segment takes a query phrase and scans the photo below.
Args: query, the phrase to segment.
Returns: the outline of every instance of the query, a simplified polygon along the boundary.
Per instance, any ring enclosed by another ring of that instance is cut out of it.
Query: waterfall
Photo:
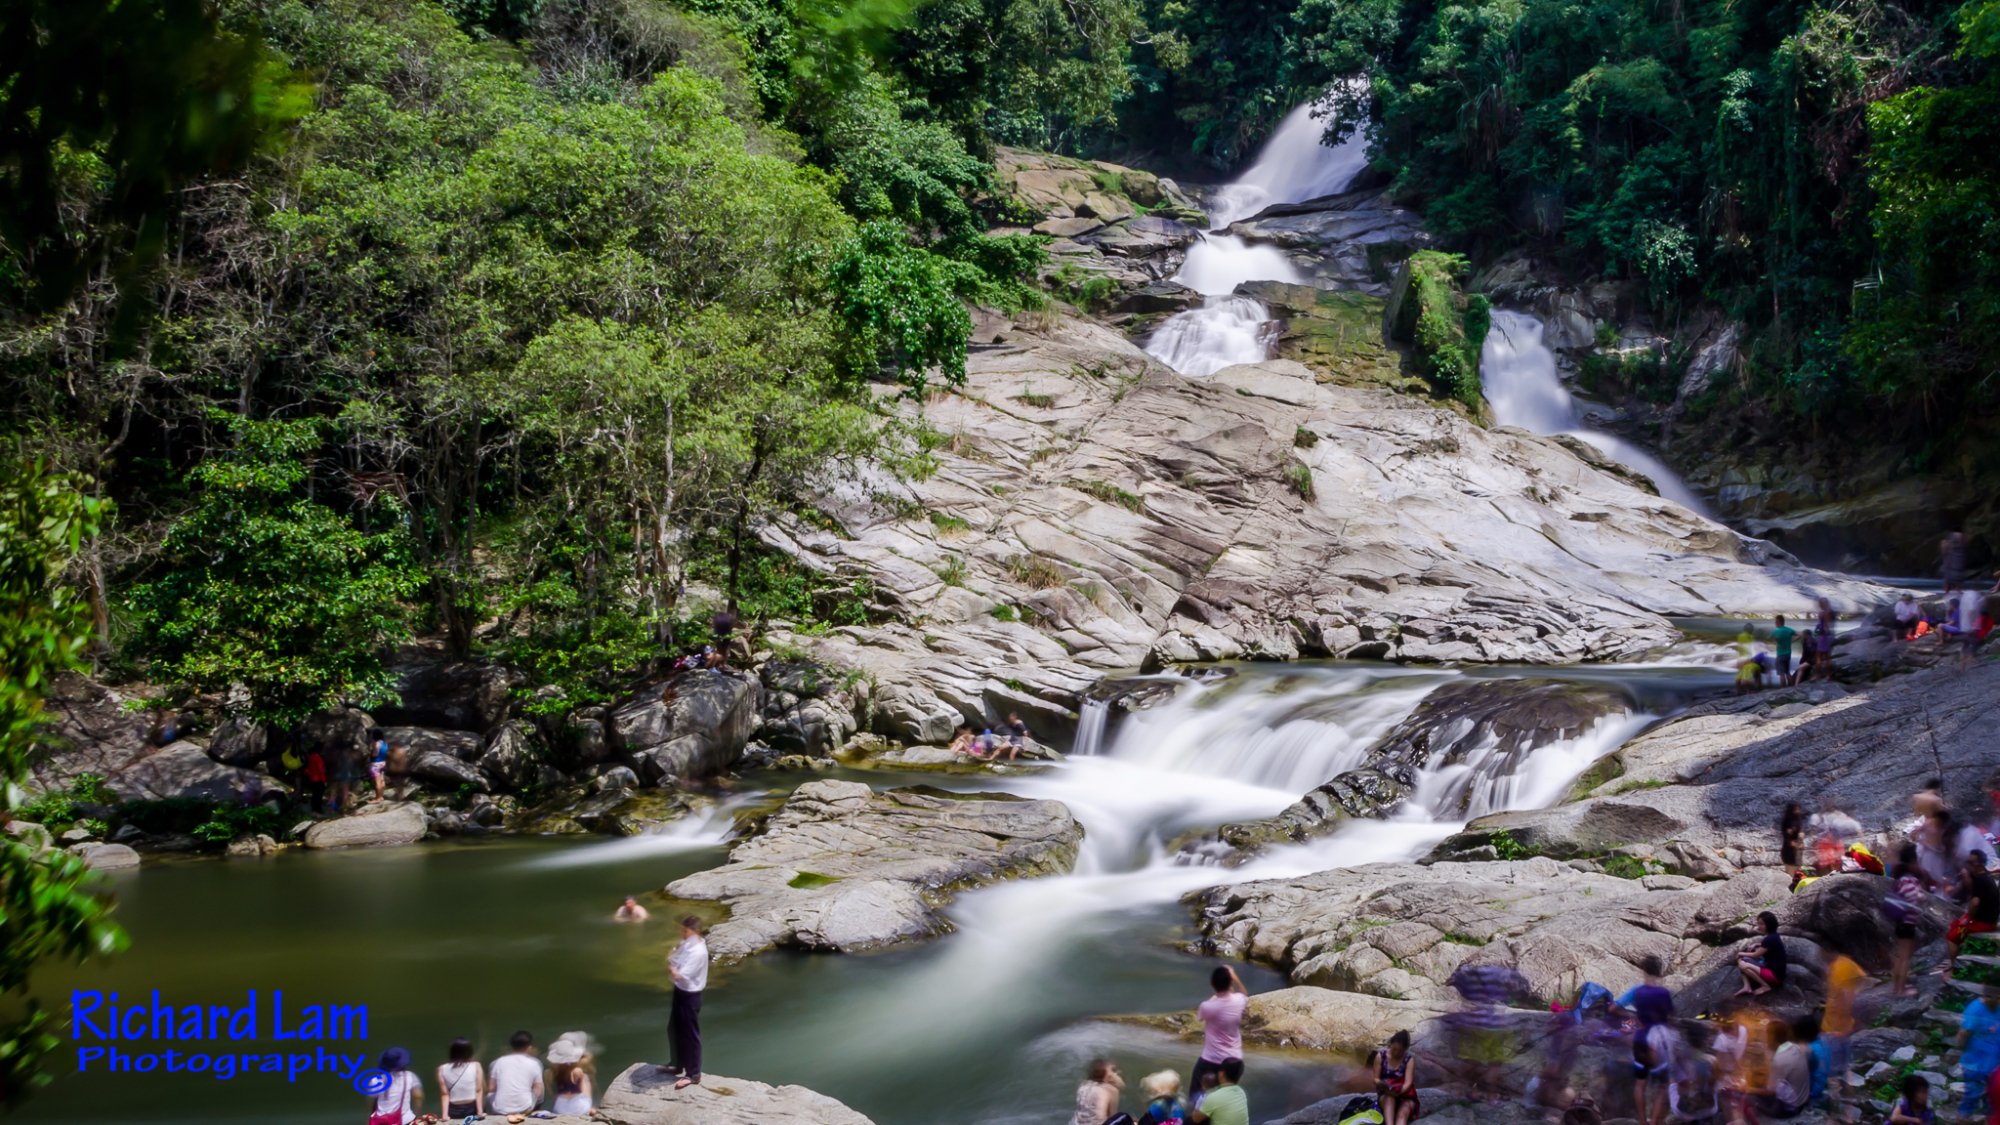
[[[1522,312],[1496,309],[1491,312],[1491,325],[1481,348],[1481,387],[1496,421],[1544,435],[1570,434],[1592,445],[1653,482],[1661,496],[1705,517],[1712,513],[1667,465],[1626,440],[1579,427],[1575,405],[1557,372],[1554,354],[1543,342],[1543,325],[1537,318]]]
[[[1279,248],[1253,245],[1224,232],[1230,225],[1277,203],[1297,202],[1342,191],[1366,165],[1365,142],[1358,128],[1337,147],[1320,144],[1325,122],[1314,117],[1310,101],[1288,112],[1251,166],[1235,180],[1217,191],[1211,201],[1211,230],[1191,249],[1174,280],[1205,295],[1204,306],[1171,316],[1155,331],[1145,351],[1185,375],[1206,377],[1231,365],[1263,361],[1270,351],[1269,310],[1253,299],[1232,295],[1240,284],[1255,281],[1304,282],[1304,276]]]
[[[1099,753],[1109,711],[1109,702],[1101,699],[1086,699],[1079,710],[1078,725],[1071,752],[1073,756],[1093,756]]]

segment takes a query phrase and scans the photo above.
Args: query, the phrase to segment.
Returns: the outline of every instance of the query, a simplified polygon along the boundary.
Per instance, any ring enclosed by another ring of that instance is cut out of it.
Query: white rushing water
[[[1497,422],[1545,435],[1570,434],[1583,440],[1652,481],[1662,496],[1704,516],[1713,514],[1667,465],[1626,440],[1580,427],[1573,398],[1561,382],[1553,352],[1543,343],[1543,324],[1537,317],[1517,311],[1494,309],[1488,335],[1483,342],[1480,368],[1482,389]]]
[[[1254,162],[1236,180],[1217,191],[1210,202],[1211,229],[1190,250],[1175,280],[1206,296],[1203,307],[1176,314],[1161,325],[1147,344],[1147,352],[1185,375],[1207,376],[1234,364],[1261,361],[1269,356],[1271,316],[1260,302],[1233,294],[1238,285],[1253,281],[1303,282],[1304,274],[1277,247],[1249,244],[1225,231],[1230,225],[1277,203],[1297,202],[1343,191],[1366,164],[1365,141],[1358,129],[1337,147],[1320,144],[1326,121],[1313,115],[1311,102],[1295,107],[1279,125]]]
[[[636,859],[694,851],[719,846],[734,832],[737,814],[760,798],[756,793],[732,797],[696,810],[655,831],[564,851],[530,861],[526,866],[536,869],[564,868],[628,862]]]

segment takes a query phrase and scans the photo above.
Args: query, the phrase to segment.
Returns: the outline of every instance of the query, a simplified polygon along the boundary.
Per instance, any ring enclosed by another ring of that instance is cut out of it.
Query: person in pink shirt
[[[1197,1013],[1204,1026],[1203,1049],[1192,1072],[1189,1087],[1190,1091],[1202,1091],[1206,1075],[1220,1072],[1223,1063],[1231,1059],[1241,1059],[1243,1053],[1241,1027],[1248,1000],[1247,990],[1232,967],[1224,965],[1216,968],[1211,975],[1212,996],[1198,1006]]]

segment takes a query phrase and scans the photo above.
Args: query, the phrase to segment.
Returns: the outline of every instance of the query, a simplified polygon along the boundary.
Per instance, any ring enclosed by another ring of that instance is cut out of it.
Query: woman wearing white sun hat
[[[587,1036],[581,1032],[567,1032],[551,1044],[545,1057],[549,1065],[547,1085],[554,1095],[553,1112],[559,1115],[587,1115],[593,1107],[592,1082],[589,1068],[591,1060]]]

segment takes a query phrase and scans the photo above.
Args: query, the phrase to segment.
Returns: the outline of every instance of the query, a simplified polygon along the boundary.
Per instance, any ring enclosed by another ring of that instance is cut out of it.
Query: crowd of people
[[[509,1052],[482,1067],[471,1040],[455,1039],[447,1049],[447,1060],[434,1071],[440,1114],[423,1114],[425,1087],[406,1048],[392,1047],[381,1054],[378,1067],[389,1077],[386,1086],[369,1097],[369,1125],[427,1125],[431,1123],[476,1121],[490,1115],[514,1123],[566,1115],[589,1115],[595,1104],[595,1046],[584,1032],[566,1032],[549,1045],[545,1058],[538,1054],[533,1035],[524,1029],[511,1035]],[[703,1081],[699,1015],[708,977],[709,955],[700,918],[689,916],[681,921],[681,940],[667,958],[667,970],[674,989],[669,1018],[669,1061],[657,1070],[674,1078],[674,1090],[684,1090]],[[629,896],[613,916],[618,922],[645,922],[649,914]]]
[[[549,1044],[545,1058],[539,1055],[532,1032],[520,1030],[511,1035],[508,1052],[484,1066],[477,1059],[473,1043],[467,1038],[454,1039],[447,1049],[446,1060],[433,1072],[440,1113],[424,1113],[425,1086],[407,1049],[395,1046],[383,1051],[377,1063],[387,1079],[380,1091],[369,1096],[369,1125],[425,1125],[436,1122],[477,1120],[490,1114],[517,1124],[531,1118],[589,1114],[594,1105],[594,1050],[587,1034],[575,1031],[565,1033]]]
[[[1797,1117],[1814,1105],[1840,1123],[1860,1120],[1848,1080],[1852,1037],[1862,1028],[1857,999],[1870,982],[1859,963],[1830,949],[1818,951],[1824,1003],[1810,1007],[1777,914],[1766,910],[1755,917],[1755,935],[1733,951],[1736,992],[1699,1012],[1679,1011],[1658,957],[1640,960],[1641,982],[1619,995],[1593,982],[1537,1018],[1526,979],[1504,963],[1463,964],[1449,980],[1463,1004],[1440,1021],[1419,1052],[1408,1029],[1390,1035],[1347,1086],[1353,1097],[1336,1116],[1343,1125],[1409,1125],[1421,1116],[1420,1087],[1449,1087],[1488,1102],[1516,1097],[1560,1125],[1594,1125],[1628,1115],[1640,1125],[1754,1125]],[[1896,944],[1886,996],[1916,996],[1910,962],[1932,902],[1948,899],[1955,915],[1944,934],[1948,959],[1935,971],[1949,973],[1972,935],[2000,932],[2000,770],[1984,783],[1985,809],[1965,817],[1946,804],[1942,779],[1930,782],[1911,798],[1911,814],[1883,845],[1897,857],[1886,866],[1877,860],[1859,821],[1825,800],[1811,815],[1797,802],[1786,804],[1778,822],[1778,856],[1797,889],[1827,875],[1860,872],[1882,877],[1882,909]],[[1079,1088],[1070,1125],[1186,1125],[1248,1121],[1241,1028],[1250,997],[1233,969],[1214,969],[1211,995],[1196,1009],[1204,1030],[1203,1047],[1186,1080],[1166,1071],[1143,1079],[1136,1119],[1120,1108],[1125,1085],[1115,1062],[1094,1060]],[[1969,1003],[1960,1019],[1959,1116],[2000,1125],[2000,982]],[[1903,1079],[1886,1119],[1893,1125],[1934,1125],[1933,1088],[1922,1074]],[[1518,1089],[1508,1075],[1525,1061],[1532,1076]]]

